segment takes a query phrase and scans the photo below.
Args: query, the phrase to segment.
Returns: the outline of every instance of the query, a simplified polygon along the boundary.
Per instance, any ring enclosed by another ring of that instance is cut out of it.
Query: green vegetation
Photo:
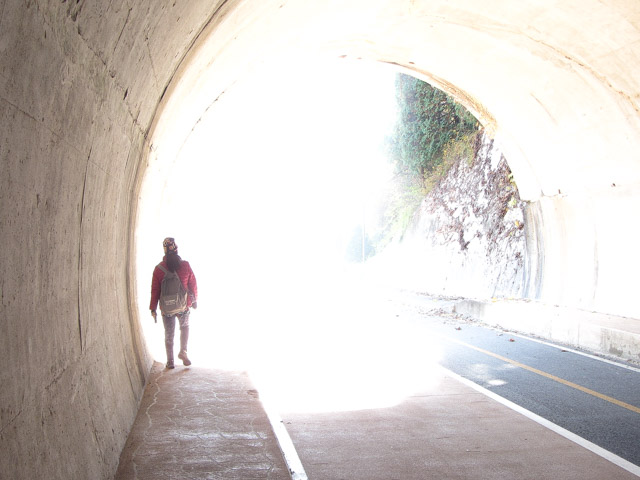
[[[396,80],[397,117],[393,132],[386,140],[387,152],[395,167],[395,175],[387,190],[385,198],[378,208],[378,225],[368,225],[365,237],[365,258],[372,256],[393,241],[401,239],[412,223],[423,199],[438,183],[455,163],[462,160],[473,161],[477,136],[480,128],[479,122],[462,106],[441,90],[408,75],[398,74]],[[359,262],[362,258],[362,232],[359,228],[354,234],[347,253],[347,260]]]
[[[437,163],[430,172],[424,176],[424,180],[425,190],[428,194],[438,183],[443,178],[448,174],[450,168],[457,162],[464,160],[471,167],[475,154],[475,144],[479,131],[476,130],[459,136],[458,138],[446,144],[441,154]]]
[[[419,207],[427,192],[421,179],[417,176],[401,172],[397,172],[387,189],[383,203],[380,207],[380,221],[374,234],[373,244],[376,251],[380,251],[395,239],[401,239],[411,224]]]
[[[452,144],[477,131],[479,127],[478,121],[462,106],[445,93],[420,80],[404,74],[398,74],[396,78],[396,98],[398,106],[398,117],[390,143],[390,153],[399,171],[408,172],[423,178],[429,175],[442,164],[444,149]]]
[[[374,240],[376,250],[380,250],[394,239],[402,238],[412,221],[423,199],[458,160],[465,159],[472,161],[474,154],[474,147],[480,124],[467,110],[448,95],[426,83],[408,75],[398,74],[396,78],[396,96],[398,107],[398,117],[392,134],[387,140],[388,151],[395,168],[396,174],[383,208],[383,219],[380,230],[376,234]]]

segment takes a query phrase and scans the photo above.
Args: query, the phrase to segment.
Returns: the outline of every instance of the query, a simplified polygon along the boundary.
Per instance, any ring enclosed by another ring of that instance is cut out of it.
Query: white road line
[[[292,480],[308,480],[307,476],[293,443],[279,414],[269,401],[261,398],[261,402],[270,422],[289,472]]]
[[[443,367],[441,367],[445,372],[453,378],[494,400],[534,421],[571,441],[611,462],[635,475],[640,477],[640,467],[577,435],[526,409],[463,377]]]

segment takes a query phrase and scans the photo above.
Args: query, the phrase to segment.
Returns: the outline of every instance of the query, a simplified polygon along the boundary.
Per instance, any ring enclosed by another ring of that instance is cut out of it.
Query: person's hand
[[[197,303],[198,302],[194,301],[191,306],[193,309],[197,309]]]
[[[152,309],[151,314],[153,318],[155,323],[157,323],[157,313],[154,309],[153,311]]]

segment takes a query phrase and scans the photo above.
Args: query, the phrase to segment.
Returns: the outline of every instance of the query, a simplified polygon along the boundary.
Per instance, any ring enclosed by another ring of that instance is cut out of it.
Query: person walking
[[[182,310],[176,313],[162,311],[162,316],[165,332],[165,344],[167,360],[166,368],[174,369],[174,341],[176,317],[179,321],[180,335],[180,350],[178,356],[185,366],[191,365],[187,352],[187,347],[189,335],[189,320],[190,308],[197,308],[197,285],[196,278],[188,261],[182,259],[178,254],[178,247],[174,238],[168,237],[163,240],[164,255],[163,260],[154,269],[152,277],[150,310],[153,318],[157,322],[157,307],[160,300],[163,278],[170,272],[175,273],[180,280],[187,293],[186,304]],[[160,301],[161,310],[164,305]]]

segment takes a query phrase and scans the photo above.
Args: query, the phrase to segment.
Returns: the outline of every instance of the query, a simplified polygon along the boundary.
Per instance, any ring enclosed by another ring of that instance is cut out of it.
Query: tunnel
[[[0,4],[0,209],[1,306],[3,363],[0,394],[0,470],[4,478],[110,478],[115,473],[121,451],[135,417],[152,361],[141,332],[140,304],[144,307],[148,294],[137,287],[136,259],[145,233],[140,218],[160,199],[163,181],[198,120],[240,79],[251,76],[255,66],[279,57],[294,66],[299,59],[317,56],[377,62],[427,81],[450,94],[471,111],[502,147],[522,198],[528,202],[526,297],[541,302],[634,319],[640,317],[635,276],[640,266],[634,243],[638,236],[640,121],[640,8],[634,1],[606,0],[563,1],[381,0],[214,0],[161,2],[76,0],[51,1],[3,0]]]

